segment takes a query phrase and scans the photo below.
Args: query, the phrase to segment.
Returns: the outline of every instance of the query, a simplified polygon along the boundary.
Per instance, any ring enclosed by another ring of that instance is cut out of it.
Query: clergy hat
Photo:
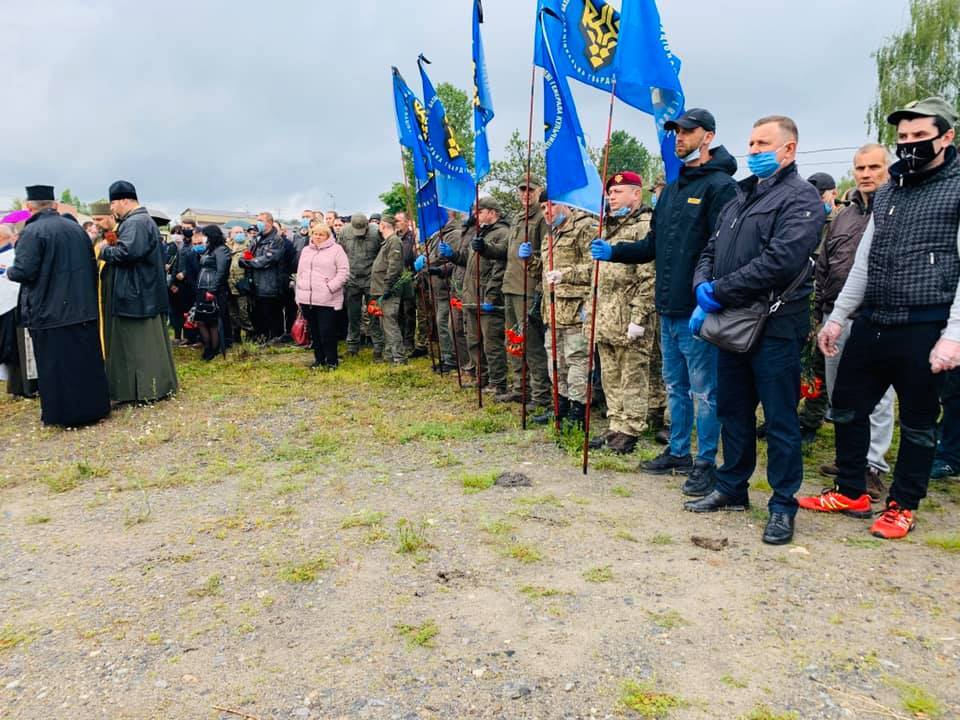
[[[109,199],[111,202],[117,200],[128,199],[137,200],[138,198],[134,185],[128,181],[118,180],[111,185],[109,189]]]
[[[35,185],[25,187],[27,201],[55,201],[54,188],[53,186],[45,185]]]

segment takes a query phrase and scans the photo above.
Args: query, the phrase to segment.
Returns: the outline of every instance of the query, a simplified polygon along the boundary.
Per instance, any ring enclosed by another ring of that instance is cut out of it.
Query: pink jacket
[[[331,238],[319,247],[309,242],[302,250],[297,270],[296,287],[296,303],[304,305],[333,307],[338,310],[343,307],[344,297],[343,288],[349,277],[349,261],[344,249]]]

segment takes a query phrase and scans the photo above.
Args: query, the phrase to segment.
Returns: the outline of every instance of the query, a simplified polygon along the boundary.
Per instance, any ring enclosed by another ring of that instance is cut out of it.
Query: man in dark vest
[[[840,362],[831,404],[835,424],[838,474],[836,488],[799,502],[804,509],[871,518],[865,478],[870,440],[870,414],[892,384],[899,399],[901,436],[898,456],[884,511],[873,523],[869,532],[884,539],[904,538],[915,526],[914,512],[926,494],[936,446],[936,421],[940,411],[938,391],[942,373],[960,366],[960,250],[960,163],[953,143],[958,115],[943,98],[928,98],[891,113],[887,121],[897,127],[899,161],[890,168],[891,180],[876,192],[871,219],[860,242],[849,276],[817,341],[827,359],[836,356],[846,321],[859,310]]]
[[[95,423],[110,413],[110,400],[99,335],[96,263],[90,238],[76,221],[58,214],[53,186],[27,186],[27,207],[35,213],[28,221],[17,243],[14,264],[6,270],[9,280],[21,284],[20,305],[23,326],[29,330],[35,354],[38,384],[41,397],[41,421],[46,425],[79,426]]]

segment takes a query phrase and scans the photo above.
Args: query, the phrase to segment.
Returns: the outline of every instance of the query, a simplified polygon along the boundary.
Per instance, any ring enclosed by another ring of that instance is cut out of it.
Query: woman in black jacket
[[[184,240],[179,252],[176,263],[176,271],[173,275],[170,291],[175,295],[174,311],[182,320],[192,307],[195,301],[197,280],[199,273],[199,255],[193,249],[193,230],[189,228],[183,228]],[[197,331],[194,329],[182,328],[183,339],[180,339],[175,325],[175,344],[182,346],[189,346],[197,342]]]
[[[200,233],[206,241],[206,247],[200,259],[196,293],[195,319],[204,348],[203,360],[211,360],[225,349],[222,344],[232,336],[228,311],[228,283],[231,254],[225,244],[225,239],[220,228],[215,225],[207,225]]]

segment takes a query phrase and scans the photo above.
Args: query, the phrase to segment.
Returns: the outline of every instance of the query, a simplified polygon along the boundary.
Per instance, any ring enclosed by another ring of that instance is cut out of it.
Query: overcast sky
[[[473,0],[279,0],[270,3],[217,0],[3,0],[0,63],[4,75],[3,152],[0,161],[0,209],[29,184],[52,183],[90,201],[104,196],[111,181],[122,177],[136,183],[142,202],[176,215],[186,207],[280,211],[286,217],[306,207],[372,211],[381,206],[376,197],[400,177],[400,163],[391,96],[390,66],[396,64],[419,95],[416,55],[422,51],[433,61],[430,71],[435,85],[446,80],[466,89],[471,82],[470,15]],[[688,105],[712,109],[718,120],[718,139],[737,155],[743,154],[753,119],[771,113],[791,114],[800,127],[800,150],[856,146],[868,140],[865,118],[877,82],[871,52],[908,21],[907,0],[658,0],[670,47],[683,61],[681,76]],[[535,0],[485,0],[484,40],[496,116],[489,129],[494,159],[513,130],[526,127]],[[580,116],[591,145],[602,145],[608,100],[601,92],[573,83]],[[632,132],[651,148],[657,144],[651,118],[620,104],[614,126]],[[851,151],[801,156],[801,173],[824,170],[838,177],[847,172]]]

